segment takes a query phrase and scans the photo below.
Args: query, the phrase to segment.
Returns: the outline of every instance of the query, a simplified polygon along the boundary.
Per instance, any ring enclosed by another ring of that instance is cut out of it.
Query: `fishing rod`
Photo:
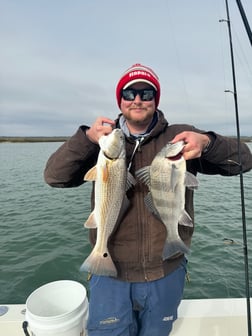
[[[248,336],[251,336],[251,319],[250,296],[249,274],[248,259],[247,234],[246,224],[245,203],[244,191],[243,174],[241,155],[240,142],[240,128],[239,117],[238,104],[236,84],[236,80],[235,69],[233,48],[231,27],[229,11],[228,0],[225,0],[226,6],[227,20],[220,20],[220,22],[227,22],[229,36],[229,40],[231,60],[232,71],[233,83],[233,91],[225,90],[225,92],[230,92],[233,94],[235,107],[236,126],[237,134],[238,158],[238,162],[236,163],[239,167],[240,185],[241,203],[242,217],[243,239],[244,261],[245,275],[245,279],[247,311],[247,320]],[[244,12],[240,0],[239,2],[239,9]],[[244,16],[245,18],[245,14],[243,12]],[[249,26],[247,22],[248,28]]]
[[[251,45],[252,47],[252,34],[249,23],[248,22],[246,15],[241,2],[240,0],[236,0],[237,5],[240,12],[240,14],[242,18],[246,31]]]

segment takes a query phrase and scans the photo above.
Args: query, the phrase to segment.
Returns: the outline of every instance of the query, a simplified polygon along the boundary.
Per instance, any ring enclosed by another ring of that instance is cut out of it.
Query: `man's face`
[[[155,97],[154,97],[149,101],[142,100],[139,94],[137,94],[134,99],[135,100],[127,100],[122,97],[121,102],[121,111],[128,123],[137,125],[148,125],[152,121],[153,115],[156,109],[155,106]],[[147,90],[151,90],[154,88],[153,87],[143,82],[132,84],[127,90],[131,89],[140,90],[146,89]]]

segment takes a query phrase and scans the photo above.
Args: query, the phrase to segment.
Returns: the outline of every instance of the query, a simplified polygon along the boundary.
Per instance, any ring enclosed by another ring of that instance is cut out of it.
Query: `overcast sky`
[[[227,90],[233,90],[227,23],[218,21],[226,18],[225,0],[145,0],[141,1],[131,0],[0,0],[0,135],[21,136],[56,136],[73,134],[81,123],[90,125],[97,116],[103,115],[114,119],[119,112],[115,98],[115,87],[122,73],[131,65],[138,62],[151,67],[159,76],[161,87],[161,98],[159,107],[165,114],[170,123],[189,123],[207,130],[213,130],[223,134],[236,134],[234,102],[233,94],[223,92]],[[238,100],[241,135],[252,135],[252,50],[235,0],[229,0],[237,81]],[[252,0],[241,0],[251,26],[252,26]]]

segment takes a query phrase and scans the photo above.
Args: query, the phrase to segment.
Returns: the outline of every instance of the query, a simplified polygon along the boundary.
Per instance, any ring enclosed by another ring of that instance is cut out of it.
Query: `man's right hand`
[[[99,140],[102,135],[107,135],[111,133],[115,124],[115,121],[105,117],[98,117],[93,124],[86,132],[86,134],[90,141],[97,144]]]

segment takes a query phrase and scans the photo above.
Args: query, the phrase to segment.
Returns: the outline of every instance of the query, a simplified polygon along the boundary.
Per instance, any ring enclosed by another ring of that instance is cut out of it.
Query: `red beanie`
[[[157,107],[159,103],[160,95],[160,89],[159,78],[151,68],[145,66],[138,63],[132,66],[128,69],[126,71],[122,76],[119,81],[116,88],[116,94],[117,102],[120,109],[121,97],[121,91],[134,84],[138,82],[143,82],[147,83],[153,87],[156,91],[155,102]]]

